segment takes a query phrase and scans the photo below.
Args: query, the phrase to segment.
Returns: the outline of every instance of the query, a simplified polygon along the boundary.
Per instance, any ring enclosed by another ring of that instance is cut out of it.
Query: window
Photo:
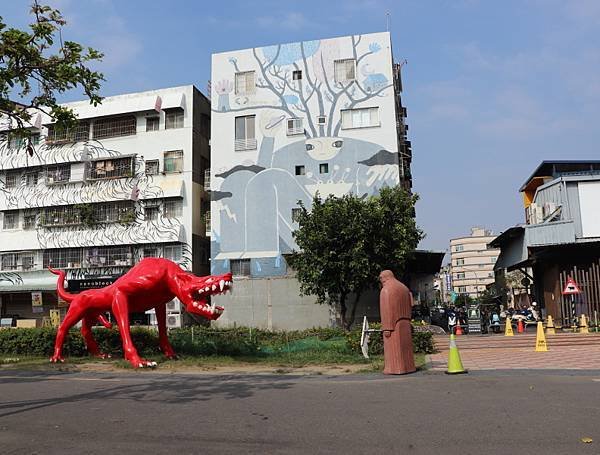
[[[464,250],[464,246],[459,244],[455,246],[455,250],[456,252],[460,252]]]
[[[103,139],[117,137],[127,136],[136,134],[137,120],[134,115],[128,115],[124,116],[96,119],[93,124],[93,139]]]
[[[35,257],[34,253],[24,253],[22,254],[21,255],[21,266],[22,270],[30,270],[34,269],[35,265]]]
[[[231,267],[231,273],[235,276],[251,276],[251,259],[233,259],[230,261]]]
[[[317,123],[319,126],[323,126],[326,125],[327,119],[327,117],[322,115],[317,117]]]
[[[144,216],[146,221],[157,221],[159,218],[160,210],[157,202],[150,203],[146,202],[144,209]]]
[[[81,248],[66,248],[64,249],[48,249],[43,251],[43,268],[51,267],[54,268],[80,268],[83,256]]]
[[[181,199],[169,199],[164,201],[163,212],[163,217],[168,218],[174,218],[181,217],[183,208]]]
[[[86,266],[91,267],[120,266],[127,266],[132,265],[132,255],[130,247],[126,246],[114,246],[110,247],[89,248],[85,252],[85,260]]]
[[[181,244],[177,244],[175,245],[165,245],[163,249],[163,257],[167,259],[169,259],[175,262],[181,261],[182,257],[182,249]]]
[[[292,72],[292,79],[295,80],[301,80],[302,78],[302,71],[300,70],[296,70]]]
[[[287,120],[287,135],[289,136],[293,135],[304,134],[303,122],[303,118],[292,118]]]
[[[41,225],[46,227],[75,225],[81,224],[81,208],[77,208],[74,206],[59,206],[57,207],[49,207],[45,209],[40,221]]]
[[[39,178],[39,172],[37,171],[30,171],[25,173],[25,182],[26,186],[35,186],[38,184]]]
[[[23,145],[24,141],[23,137],[15,134],[9,134],[8,139],[8,145],[9,149],[19,149]]]
[[[123,223],[133,222],[135,219],[135,210],[132,201],[120,201],[95,205],[93,213],[93,222],[100,223],[112,223],[116,222]]]
[[[458,293],[466,293],[467,291],[467,287],[465,286],[459,286],[458,289]]]
[[[30,230],[35,229],[37,220],[37,215],[35,211],[31,210],[27,210],[24,212],[23,225],[23,229],[26,230]]]
[[[456,279],[465,279],[465,272],[460,272],[456,274]]]
[[[380,126],[378,108],[377,106],[372,108],[366,108],[347,110],[342,110],[342,129],[359,128]]]
[[[10,253],[8,254],[3,254],[1,258],[1,266],[2,270],[17,270],[18,262],[18,254],[14,253]]]
[[[464,265],[464,260],[462,257],[461,259],[457,259],[456,262],[456,264],[457,266]]]
[[[299,217],[302,212],[302,209],[298,208],[292,208],[291,215],[292,221],[297,223]]]
[[[488,275],[488,277],[492,278],[494,277],[494,273],[493,272],[489,272]]]
[[[247,72],[240,72],[235,74],[235,95],[249,95],[255,93],[255,71],[249,71]]]
[[[160,257],[158,252],[158,248],[154,247],[147,247],[143,249],[143,256],[144,258],[153,257]]]
[[[5,182],[5,187],[8,188],[13,188],[19,186],[21,182],[21,172],[19,171],[9,171],[6,173]]]
[[[145,164],[145,174],[148,175],[157,175],[159,172],[159,160],[147,160]]]
[[[177,151],[168,151],[164,153],[164,164],[163,169],[165,173],[169,173],[182,172],[183,170],[183,153],[182,149]]]
[[[338,60],[334,61],[334,66],[335,82],[347,82],[355,80],[355,68],[356,64],[354,59],[346,59],[342,60]]]
[[[147,117],[146,120],[146,130],[147,132],[152,131],[158,131],[159,129],[159,118],[158,116],[155,116],[151,117]]]
[[[131,177],[133,174],[133,161],[132,157],[126,157],[124,158],[119,158],[95,161],[91,162],[91,166],[89,176],[90,179],[103,179],[114,178]]]
[[[321,174],[325,174],[329,172],[328,167],[328,163],[321,163],[319,166],[319,171]]]
[[[73,128],[60,128],[53,124],[48,126],[48,134],[46,140],[48,142],[69,142],[86,141],[89,139],[90,125],[90,121],[81,121]]]
[[[7,230],[8,229],[17,229],[19,226],[19,212],[17,211],[6,211],[5,213],[4,211],[3,224],[3,229]]]
[[[172,129],[183,128],[184,124],[184,114],[183,109],[179,108],[169,109],[165,110],[165,129]]]
[[[305,175],[305,166],[301,165],[297,165],[299,166],[295,166],[295,175]]]
[[[490,258],[491,262],[492,263],[496,263],[497,259],[497,257],[492,257]]]
[[[235,151],[255,150],[257,147],[257,142],[255,136],[255,115],[251,115],[249,116],[235,117]]]
[[[64,183],[70,181],[71,172],[71,168],[70,164],[61,164],[47,167],[46,177],[46,181],[48,184],[59,183]]]

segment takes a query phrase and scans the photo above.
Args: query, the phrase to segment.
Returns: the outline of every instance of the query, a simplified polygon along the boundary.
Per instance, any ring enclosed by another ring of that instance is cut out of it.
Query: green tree
[[[29,154],[33,154],[33,147],[29,128],[32,117],[31,110],[36,109],[48,114],[57,124],[57,128],[69,128],[75,124],[76,118],[72,110],[58,104],[56,96],[76,87],[81,87],[92,104],[96,105],[102,101],[98,93],[104,75],[87,67],[90,62],[101,60],[102,54],[91,48],[85,48],[76,42],[62,41],[61,30],[66,23],[59,11],[48,6],[39,5],[35,0],[30,9],[34,18],[27,31],[8,27],[0,15],[0,115],[11,122],[11,133],[24,140]]]
[[[405,262],[423,237],[422,231],[417,227],[414,217],[414,205],[419,197],[410,194],[399,187],[382,189],[379,195],[365,199],[350,195],[322,199],[316,194],[310,211],[300,202],[300,212],[297,217],[299,228],[293,234],[299,249],[291,255],[290,264],[297,274],[302,295],[315,295],[318,303],[331,305],[339,308],[342,323],[346,330],[350,328],[355,317],[356,305],[362,294],[367,290],[377,286],[379,272],[390,268],[398,277],[403,271]],[[353,301],[347,302],[350,295],[354,295]]]

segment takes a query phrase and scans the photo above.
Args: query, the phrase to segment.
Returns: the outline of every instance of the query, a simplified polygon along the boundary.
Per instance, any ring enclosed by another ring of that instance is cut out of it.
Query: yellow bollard
[[[554,335],[556,334],[552,316],[550,315],[548,315],[547,321],[546,334],[550,335]]]
[[[512,327],[511,319],[510,317],[506,317],[505,326],[505,336],[514,336],[514,335]]]
[[[579,332],[583,334],[589,334],[588,324],[587,322],[587,318],[584,313],[583,315],[582,313],[580,320],[580,328]]]
[[[535,352],[544,352],[548,351],[548,349],[544,333],[543,323],[538,321],[537,325],[536,346]]]

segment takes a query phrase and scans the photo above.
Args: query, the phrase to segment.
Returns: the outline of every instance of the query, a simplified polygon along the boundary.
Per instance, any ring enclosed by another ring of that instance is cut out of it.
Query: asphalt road
[[[0,371],[0,454],[60,454],[115,453],[178,454],[315,454],[319,453],[370,454],[596,454],[600,453],[600,370],[593,372],[481,372],[458,376],[424,373],[400,377],[365,375],[337,377],[315,376],[308,377],[169,374],[150,372],[107,374],[93,373],[47,373]],[[593,438],[591,445],[580,442],[583,437]]]

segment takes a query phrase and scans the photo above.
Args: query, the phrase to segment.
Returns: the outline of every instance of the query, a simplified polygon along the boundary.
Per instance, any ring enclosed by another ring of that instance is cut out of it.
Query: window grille
[[[7,254],[3,254],[1,257],[1,262],[2,270],[17,270],[18,266],[18,254],[16,253],[9,253]]]
[[[159,160],[147,160],[145,164],[145,171],[146,175],[157,175],[159,172]]]
[[[17,229],[19,226],[19,212],[17,211],[6,211],[4,212],[3,221],[3,229]]]
[[[81,224],[82,220],[81,217],[80,210],[74,206],[56,206],[54,207],[49,207],[45,208],[40,224],[47,227],[76,225]]]
[[[183,151],[180,150],[176,151],[170,151],[164,152],[164,172],[167,173],[182,172],[183,168]]]
[[[183,207],[181,199],[165,199],[163,206],[163,217],[168,218],[177,218],[182,216]]]
[[[287,120],[287,135],[289,136],[293,135],[304,134],[303,122],[303,118],[292,118]]]
[[[51,267],[54,268],[80,268],[82,261],[82,249],[78,248],[66,248],[62,249],[48,249],[43,251],[43,268]]]
[[[159,218],[160,211],[158,205],[149,205],[147,202],[144,208],[144,212],[145,220],[148,221],[157,221]]]
[[[235,276],[251,276],[251,259],[233,259],[230,261],[231,267],[231,273]]]
[[[174,245],[165,245],[163,248],[163,257],[172,261],[177,262],[181,260],[182,258],[182,249],[181,244],[178,244]]]
[[[171,129],[182,128],[184,125],[184,111],[180,108],[171,109],[165,110],[166,114],[165,115],[165,129]]]
[[[26,186],[35,186],[38,184],[39,178],[39,171],[35,170],[37,171],[29,171],[25,173],[25,182]]]
[[[144,258],[153,257],[160,257],[160,255],[157,247],[145,247],[143,250],[143,256]]]
[[[124,158],[119,158],[95,161],[91,162],[91,166],[89,176],[90,179],[101,179],[114,178],[131,177],[133,174],[133,157],[122,157]]]
[[[19,186],[21,182],[21,171],[8,171],[6,172],[5,183],[5,188],[13,188]]]
[[[48,134],[45,142],[53,143],[58,142],[70,142],[85,141],[89,140],[90,122],[88,121],[81,121],[73,128],[60,128],[53,124],[48,126]]]
[[[21,269],[25,271],[28,270],[33,270],[35,267],[35,253],[22,253],[21,256]]]
[[[155,116],[156,117],[147,117],[146,120],[146,130],[147,132],[152,131],[158,131],[159,129],[159,117]]]
[[[204,188],[206,191],[210,191],[211,187],[210,186],[210,169],[205,169],[204,174]]]
[[[342,110],[342,129],[357,128],[371,127],[380,125],[378,107],[374,107],[372,108],[366,108],[346,110]]]
[[[93,125],[93,139],[103,139],[117,137],[127,136],[136,134],[137,121],[135,115],[129,115],[125,116],[95,119]]]
[[[355,80],[356,70],[355,72],[356,63],[357,62],[353,59],[334,60],[334,72],[335,82],[347,82]]]
[[[53,165],[48,167],[46,173],[46,181],[48,184],[69,182],[71,174],[71,164],[60,164],[58,165]]]
[[[109,247],[90,248],[85,251],[85,262],[86,266],[91,267],[122,266],[128,266],[132,265],[132,261],[133,255],[129,246],[113,246]]]
[[[36,211],[32,210],[26,210],[25,212],[24,210],[23,225],[23,229],[26,230],[30,230],[35,229],[37,220],[37,215]]]
[[[12,133],[8,135],[8,145],[9,149],[20,149],[24,143],[24,138],[21,136]]]
[[[254,94],[256,86],[255,81],[255,71],[248,71],[246,72],[239,72],[235,74],[235,95],[247,95]]]
[[[133,222],[135,219],[135,210],[132,201],[120,201],[109,203],[94,205],[94,221],[100,223],[110,223],[119,222],[123,223],[128,222]]]
[[[255,115],[251,115],[249,116],[235,117],[235,151],[255,150],[257,147],[257,142],[255,136]]]

